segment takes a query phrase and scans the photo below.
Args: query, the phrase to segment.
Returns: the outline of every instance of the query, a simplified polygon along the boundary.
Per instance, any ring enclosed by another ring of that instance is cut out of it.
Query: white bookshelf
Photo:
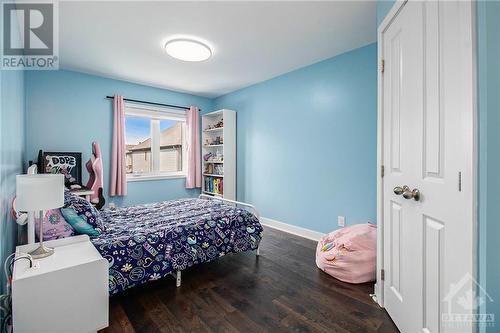
[[[232,110],[224,109],[202,115],[202,171],[203,175],[202,190],[203,193],[232,200],[236,200],[236,112]],[[206,161],[205,156],[210,153],[213,155]],[[207,186],[207,182],[211,182],[213,186]],[[217,141],[218,136],[223,142]],[[222,120],[223,126],[218,125]]]

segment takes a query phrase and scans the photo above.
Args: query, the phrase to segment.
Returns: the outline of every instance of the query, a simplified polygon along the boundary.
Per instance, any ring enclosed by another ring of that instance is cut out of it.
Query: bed
[[[99,236],[91,237],[91,241],[104,258],[109,262],[109,292],[111,296],[130,288],[171,275],[175,276],[177,288],[181,286],[181,272],[187,268],[197,264],[211,261],[228,254],[255,250],[259,256],[258,248],[262,237],[263,229],[259,221],[259,214],[253,205],[201,194],[198,198],[181,199],[112,209],[105,209],[97,213],[101,227]],[[35,243],[34,217],[33,213],[28,213],[28,243]],[[29,167],[28,174],[36,174],[36,168]]]
[[[202,195],[200,198],[175,200],[114,209],[105,209],[100,213],[105,229],[100,236],[91,238],[92,243],[109,263],[109,293],[115,294],[132,287],[151,281],[160,279],[171,274],[177,278],[177,286],[180,286],[180,272],[193,265],[211,261],[226,254],[257,250],[262,236],[263,229],[259,222],[258,215],[246,210],[252,206],[230,201],[226,202]],[[240,205],[247,206],[240,209]]]

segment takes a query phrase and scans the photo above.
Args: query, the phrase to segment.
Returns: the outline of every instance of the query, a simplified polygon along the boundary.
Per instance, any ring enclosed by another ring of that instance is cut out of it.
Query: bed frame
[[[234,205],[236,207],[240,206],[246,209],[252,213],[256,216],[259,222],[260,222],[260,215],[256,208],[253,205],[246,203],[236,201],[213,196],[205,194],[200,194],[199,197],[201,199],[214,200],[218,200],[230,205]],[[256,256],[260,256],[259,248],[258,248],[254,251],[256,251]]]
[[[215,200],[220,201],[232,206],[236,207],[240,206],[254,214],[260,222],[260,217],[259,213],[255,207],[253,205],[241,202],[236,201],[213,196],[205,194],[200,194],[198,199]],[[180,287],[181,285],[181,271],[173,271],[169,274],[172,275],[176,280],[176,287]],[[260,254],[259,248],[258,247],[255,251],[257,258]]]
[[[249,211],[255,215],[260,223],[260,216],[258,211],[253,205],[245,203],[204,194],[199,195],[199,199],[211,200],[215,200],[220,201],[232,206],[237,207],[241,207]],[[35,243],[35,212],[28,212],[27,224],[27,228],[28,244]],[[176,286],[179,287],[181,286],[181,271],[173,271],[170,273],[176,280]],[[37,174],[37,168],[36,164],[34,164],[27,169],[27,174]],[[259,247],[255,251],[257,258],[260,254]]]

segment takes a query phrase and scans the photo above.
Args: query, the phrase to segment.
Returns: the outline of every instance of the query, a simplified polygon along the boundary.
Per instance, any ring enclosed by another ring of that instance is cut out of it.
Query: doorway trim
[[[382,307],[384,307],[384,290],[385,286],[382,274],[384,267],[384,240],[383,181],[384,166],[383,155],[383,98],[384,94],[383,87],[383,51],[384,47],[383,42],[383,35],[393,21],[409,0],[396,0],[394,4],[384,19],[379,26],[377,32],[378,56],[377,61],[378,65],[377,78],[377,152],[377,245],[376,282],[374,287],[375,301]],[[471,135],[472,141],[472,148],[467,157],[472,171],[471,187],[472,191],[471,196],[471,202],[473,215],[472,222],[472,228],[473,232],[472,239],[472,264],[471,271],[473,276],[477,281],[478,252],[477,248],[478,242],[478,156],[479,149],[478,144],[478,125],[477,72],[477,39],[476,6],[475,2],[470,1],[471,9],[472,57],[473,66],[472,69],[472,80],[471,84],[472,92],[472,131]]]

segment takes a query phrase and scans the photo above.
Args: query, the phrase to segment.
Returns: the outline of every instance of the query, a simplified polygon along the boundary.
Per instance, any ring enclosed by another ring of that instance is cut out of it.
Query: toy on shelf
[[[203,158],[205,162],[216,163],[222,163],[223,161],[223,154],[219,151],[217,150],[215,154],[212,152],[210,152],[204,155]]]
[[[207,139],[205,141],[205,145],[208,146],[215,145],[219,145],[223,144],[223,137],[219,136],[215,137],[217,138],[211,140]]]
[[[217,149],[216,153],[215,154],[215,160],[219,161],[223,161],[223,154]]]
[[[219,122],[213,125],[211,125],[211,124],[206,127],[205,130],[211,130],[221,128],[223,128],[224,123],[222,118]]]
[[[214,128],[222,128],[224,123],[223,124],[223,120],[221,117],[221,119],[218,123],[214,125]]]
[[[205,166],[204,173],[210,175],[219,176],[223,176],[223,166],[224,165],[220,164],[207,163]]]
[[[209,161],[213,156],[213,153],[211,152],[208,153],[203,156],[203,157],[205,161]]]
[[[213,174],[218,175],[223,175],[223,165],[221,164],[217,164],[213,165],[212,163],[213,167]]]
[[[209,163],[210,164],[206,164],[205,167],[204,173],[209,174],[213,174],[214,170],[214,165]]]

